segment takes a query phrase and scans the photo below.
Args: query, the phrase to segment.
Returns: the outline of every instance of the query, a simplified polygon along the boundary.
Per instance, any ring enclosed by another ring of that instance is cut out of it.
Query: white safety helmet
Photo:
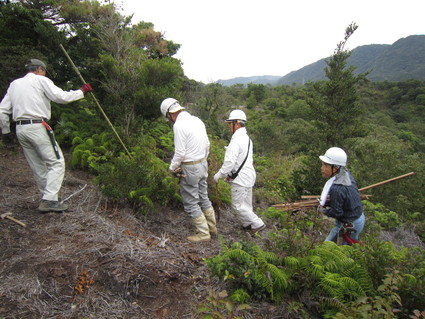
[[[246,122],[247,120],[247,118],[245,112],[241,110],[233,110],[230,114],[228,119],[224,121],[229,122],[231,122],[237,120],[243,121]]]
[[[338,147],[332,147],[328,149],[324,155],[319,156],[320,160],[328,164],[342,166],[346,166],[347,162],[347,156],[346,152],[342,149]]]
[[[160,108],[162,115],[167,118],[167,113],[174,113],[180,110],[184,110],[185,108],[181,106],[177,100],[173,98],[167,98],[162,101]]]

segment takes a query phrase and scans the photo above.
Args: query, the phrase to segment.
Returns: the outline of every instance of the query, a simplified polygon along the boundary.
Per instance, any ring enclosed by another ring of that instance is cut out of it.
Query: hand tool
[[[18,220],[11,216],[13,214],[10,212],[8,212],[0,215],[1,219],[5,219],[6,218],[24,227],[26,227],[26,224]]]
[[[54,133],[52,129],[49,125],[48,123],[43,120],[42,123],[45,127],[47,131],[52,145],[57,158],[58,159],[60,159],[60,155],[58,146],[55,140]]]

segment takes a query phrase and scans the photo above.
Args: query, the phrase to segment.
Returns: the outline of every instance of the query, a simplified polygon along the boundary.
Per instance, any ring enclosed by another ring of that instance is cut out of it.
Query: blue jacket
[[[347,170],[345,171],[347,172],[352,185],[347,185],[339,184],[335,181],[331,187],[329,192],[330,200],[330,207],[326,210],[325,214],[330,217],[334,218],[342,222],[352,222],[360,217],[362,213],[362,203],[360,198],[360,194],[355,180],[351,173]]]

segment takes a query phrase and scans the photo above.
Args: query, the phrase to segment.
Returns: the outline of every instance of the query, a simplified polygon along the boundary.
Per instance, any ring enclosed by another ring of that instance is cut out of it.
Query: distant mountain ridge
[[[367,77],[371,81],[398,81],[410,79],[415,79],[425,81],[425,35],[412,35],[405,38],[401,38],[391,45],[383,44],[376,44],[360,46],[352,50],[352,54],[348,60],[348,64],[356,66],[355,74],[364,73],[367,71],[371,71]],[[310,81],[316,81],[325,79],[325,74],[324,69],[326,65],[325,61],[328,57],[306,66],[296,71],[293,71],[282,77],[276,76],[264,76],[242,77],[226,80],[220,80],[216,82],[229,87],[234,84],[247,84],[252,83],[259,84],[282,85],[303,84]]]
[[[236,84],[242,84],[246,85],[250,83],[257,84],[266,84],[277,85],[279,80],[283,77],[279,76],[266,75],[262,76],[241,77],[225,80],[219,80],[215,83],[219,83],[225,86],[230,86]]]

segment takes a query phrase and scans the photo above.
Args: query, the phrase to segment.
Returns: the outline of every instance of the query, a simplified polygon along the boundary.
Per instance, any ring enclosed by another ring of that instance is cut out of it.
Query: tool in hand
[[[171,171],[171,173],[173,176],[178,178],[183,177],[183,178],[186,177],[185,173],[184,175],[182,170],[181,167],[179,167],[175,169],[176,170]]]
[[[132,158],[131,154],[124,143],[113,125],[106,114],[95,96],[92,91],[86,91],[89,92],[92,98],[98,107],[104,117],[116,136],[119,141],[123,147],[127,154],[130,159]],[[75,65],[73,61],[62,44],[58,44],[62,50],[75,71],[80,78],[83,83],[83,88],[87,83],[81,74],[79,70]]]
[[[1,214],[1,219],[5,219],[6,218],[24,227],[26,227],[26,224],[18,220],[11,216],[13,214],[10,212],[6,212],[8,213]]]
[[[54,133],[52,129],[49,125],[48,123],[43,120],[42,123],[45,127],[47,131],[52,145],[57,158],[58,159],[60,159],[60,155],[58,146],[55,140]]]
[[[222,204],[219,197],[218,184],[217,182],[215,185],[215,198],[213,202],[213,206],[216,216],[217,221],[221,220],[220,219],[221,208]]]

